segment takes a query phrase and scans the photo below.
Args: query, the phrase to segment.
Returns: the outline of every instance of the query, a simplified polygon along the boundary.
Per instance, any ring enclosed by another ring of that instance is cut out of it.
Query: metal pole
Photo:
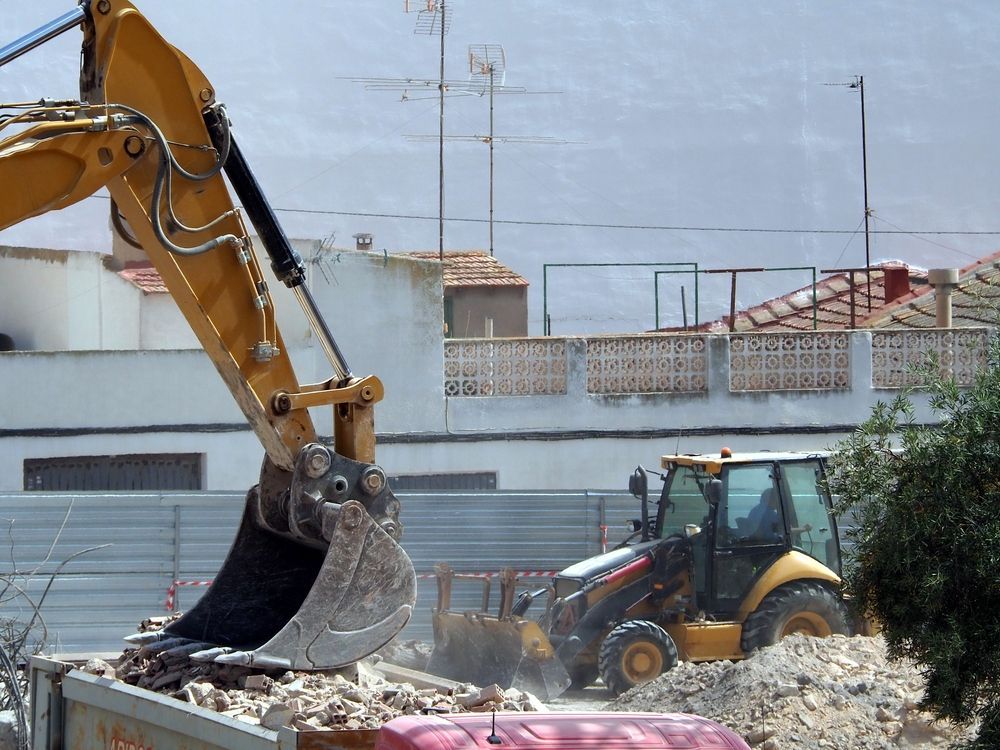
[[[12,42],[0,48],[0,67],[82,23],[86,18],[88,2],[70,11]]]
[[[817,289],[816,267],[812,266],[812,286],[813,330],[817,330],[818,326],[818,312]]]
[[[543,264],[543,315],[547,318],[547,270],[551,267],[634,267],[691,266],[690,270],[671,272],[672,273],[694,273],[696,284],[696,301],[697,299],[697,284],[698,264],[694,262],[629,262],[625,263],[599,262],[597,263],[553,263]],[[669,273],[654,271],[654,292],[657,277],[656,273]]]
[[[699,316],[700,312],[699,299],[699,272],[696,264],[695,266],[694,277],[694,304],[695,308],[694,317],[694,323],[696,330],[699,326]]]
[[[737,272],[732,270],[731,275],[731,290],[730,313],[730,324],[729,328],[730,332],[735,332],[736,302],[736,294]]]
[[[863,76],[858,76],[861,102],[862,145],[863,155],[864,208],[865,234],[866,268],[871,268],[870,251],[870,240],[869,221],[870,213],[868,193],[867,168],[866,129],[865,111],[864,84]],[[871,310],[871,282],[869,273],[867,283],[868,309]]]
[[[440,0],[441,17],[440,22],[440,58],[439,101],[439,260],[443,263],[444,225],[444,136],[445,48],[446,7],[445,0]]]
[[[654,272],[654,329],[658,331],[660,327],[659,308],[659,297],[658,288],[659,272]]]
[[[490,69],[489,139],[489,253],[491,257],[494,255],[494,226],[493,222],[494,216],[494,143],[493,139],[494,129],[494,67],[491,62]]]
[[[849,272],[850,290],[850,326],[852,330],[856,330],[856,308],[855,285],[855,280],[854,271]]]
[[[547,305],[547,276],[548,264],[543,264],[543,335],[550,335],[548,320]]]
[[[682,315],[683,327],[686,332],[688,329],[686,303],[685,288],[682,284],[681,289],[681,299]]]

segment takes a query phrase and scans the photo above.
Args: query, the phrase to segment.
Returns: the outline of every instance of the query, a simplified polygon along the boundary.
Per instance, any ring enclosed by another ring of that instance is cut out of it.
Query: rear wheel
[[[849,612],[840,597],[829,588],[818,583],[809,581],[799,581],[780,586],[765,597],[756,610],[747,617],[742,629],[741,648],[746,653],[775,643],[783,637],[794,634],[824,637],[835,634],[850,635]]]
[[[599,672],[607,688],[618,695],[637,685],[648,682],[677,665],[678,657],[676,646],[669,634],[653,622],[642,620],[631,620],[623,623],[612,629],[601,645],[598,661]]]

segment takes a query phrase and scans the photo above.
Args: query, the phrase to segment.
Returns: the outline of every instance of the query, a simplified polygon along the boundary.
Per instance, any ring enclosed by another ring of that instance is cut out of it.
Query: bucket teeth
[[[140,653],[146,657],[152,657],[164,652],[167,652],[176,648],[180,648],[192,643],[190,639],[179,637],[168,637],[143,645],[140,649]]]
[[[224,653],[219,654],[214,657],[213,661],[223,664],[231,664],[243,666],[255,666],[252,662],[252,652],[244,651],[238,651],[224,650]]]
[[[191,659],[257,667],[302,670],[323,670],[344,667],[370,655],[391,640],[408,621],[416,598],[416,577],[411,560],[390,534],[355,500],[347,500],[322,517],[323,542],[308,544],[263,528],[259,495],[251,490],[239,531],[225,562],[211,586],[193,608],[151,638],[182,638],[171,646],[189,642],[203,643],[206,648],[192,652]],[[145,641],[147,634],[137,634],[139,641]]]
[[[189,658],[193,661],[205,663],[222,659],[226,655],[232,652],[232,649],[224,647],[212,647],[189,654]]]
[[[161,652],[161,656],[166,659],[180,659],[202,651],[211,646],[211,644],[197,641],[188,641],[186,643],[172,647]]]
[[[122,639],[131,645],[140,647],[173,637],[166,634],[162,631],[150,631],[131,634]]]
[[[218,663],[229,664],[265,669],[292,669],[293,665],[290,660],[271,656],[255,651],[234,651],[214,657],[214,661]]]

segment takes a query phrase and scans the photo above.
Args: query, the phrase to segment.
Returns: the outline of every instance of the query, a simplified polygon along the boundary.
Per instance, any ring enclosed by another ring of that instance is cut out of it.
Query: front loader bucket
[[[407,623],[415,601],[416,581],[413,565],[405,552],[367,512],[361,503],[351,500],[338,506],[335,524],[323,522],[324,534],[330,536],[328,545],[310,545],[261,528],[258,491],[251,490],[236,539],[214,582],[194,608],[164,629],[162,638],[182,638],[206,644],[205,651],[192,657],[260,667],[300,670],[319,670],[343,667],[369,655],[392,639]]]
[[[506,568],[500,574],[500,603],[497,615],[487,614],[491,590],[489,577],[455,573],[448,565],[442,563],[435,567],[438,589],[437,606],[433,612],[434,647],[426,671],[448,678],[483,685],[496,684],[503,688],[513,688],[530,692],[545,700],[556,697],[567,689],[571,680],[548,637],[537,622],[523,618],[524,608],[516,609],[514,602],[517,577],[513,570]],[[477,579],[482,586],[482,610],[477,612],[450,612],[452,582],[456,578]],[[533,595],[525,593],[522,603],[530,606]]]
[[[533,693],[543,700],[555,698],[567,689],[570,683],[569,675],[546,636],[534,621],[515,618],[502,620],[481,612],[435,612],[433,616],[434,648],[427,667],[428,672],[452,679],[483,685],[496,684],[503,688],[512,688]]]

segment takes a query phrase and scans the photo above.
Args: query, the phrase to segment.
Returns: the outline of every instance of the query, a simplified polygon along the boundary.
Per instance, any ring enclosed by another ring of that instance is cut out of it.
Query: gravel
[[[606,705],[606,710],[625,711],[687,712],[713,719],[741,734],[751,746],[770,750],[835,748],[839,750],[872,750],[884,748],[939,748],[973,735],[974,730],[934,721],[932,716],[917,707],[923,693],[923,679],[918,668],[911,663],[887,659],[883,638],[847,637],[816,638],[794,634],[740,662],[683,663],[651,682],[633,689]]]

